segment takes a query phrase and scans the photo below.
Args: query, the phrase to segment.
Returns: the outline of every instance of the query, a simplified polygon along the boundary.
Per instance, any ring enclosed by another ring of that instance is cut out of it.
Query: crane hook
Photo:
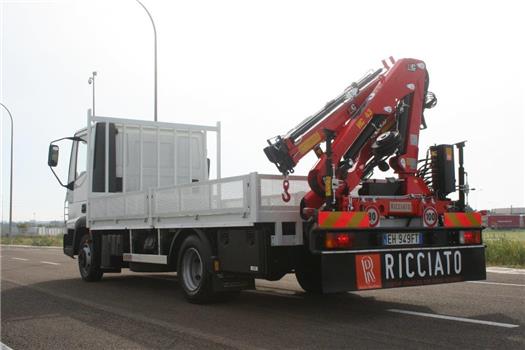
[[[285,202],[289,202],[291,198],[291,196],[289,192],[288,193],[289,187],[289,182],[287,178],[286,177],[283,181],[283,187],[282,200]]]

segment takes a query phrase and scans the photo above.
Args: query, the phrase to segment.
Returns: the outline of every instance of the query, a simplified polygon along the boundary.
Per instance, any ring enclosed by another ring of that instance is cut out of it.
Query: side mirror
[[[58,163],[59,153],[59,147],[60,146],[51,144],[49,147],[48,158],[48,166],[52,167],[56,167]]]

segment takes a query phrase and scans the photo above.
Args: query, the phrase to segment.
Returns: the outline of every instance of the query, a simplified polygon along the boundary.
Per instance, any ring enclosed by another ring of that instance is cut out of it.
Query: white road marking
[[[276,296],[295,299],[303,299],[302,297],[295,295],[295,292],[291,291],[279,290],[271,288],[265,288],[261,289],[258,285],[256,290],[247,290],[246,292],[257,294]]]
[[[525,285],[523,284],[505,283],[498,282],[480,281],[467,281],[468,283],[485,284],[495,285],[510,286],[525,287]]]
[[[166,277],[158,276],[147,275],[143,275],[139,277],[141,277],[153,279],[165,281],[177,281],[175,277],[176,276],[164,276]]]
[[[480,324],[508,328],[515,328],[519,327],[519,325],[489,321],[473,319],[443,315],[427,313],[417,312],[404,310],[394,309],[389,309],[386,311],[397,313],[412,315],[433,318],[442,319],[469,323]]]
[[[2,342],[0,342],[0,349],[3,350],[14,350]]]
[[[142,313],[129,311],[129,308],[119,308],[108,304],[104,304],[89,300],[85,298],[77,297],[65,294],[58,291],[40,287],[30,283],[24,283],[6,278],[1,280],[18,286],[22,286],[59,298],[69,300],[87,307],[92,310],[94,309],[118,315],[119,316],[155,326],[165,328],[173,332],[182,333],[217,344],[227,347],[241,349],[252,349],[256,350],[261,349],[247,342],[240,341],[214,334],[215,333],[207,333],[200,328],[191,328],[187,326],[178,325],[172,322],[165,321],[155,318],[146,316]]]
[[[30,259],[22,258],[13,257],[10,259],[14,260],[27,261]]]
[[[506,274],[525,275],[525,269],[510,268],[498,267],[488,267],[487,266],[486,271],[491,273]]]
[[[51,262],[47,261],[40,261],[40,263],[52,265],[60,265],[60,263]]]

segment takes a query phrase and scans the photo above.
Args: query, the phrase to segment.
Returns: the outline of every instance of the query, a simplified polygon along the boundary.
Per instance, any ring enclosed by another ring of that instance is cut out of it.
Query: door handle
[[[86,204],[85,203],[81,205],[81,213],[86,213]]]

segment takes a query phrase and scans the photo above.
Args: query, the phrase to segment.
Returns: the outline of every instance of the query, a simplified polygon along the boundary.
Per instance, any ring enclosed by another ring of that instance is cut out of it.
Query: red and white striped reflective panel
[[[459,212],[454,213],[444,213],[444,227],[481,227],[481,213],[477,212],[471,212],[467,213]]]
[[[318,213],[318,223],[320,228],[364,228],[369,227],[369,218],[366,212],[344,212],[338,211],[334,212],[322,211]]]

